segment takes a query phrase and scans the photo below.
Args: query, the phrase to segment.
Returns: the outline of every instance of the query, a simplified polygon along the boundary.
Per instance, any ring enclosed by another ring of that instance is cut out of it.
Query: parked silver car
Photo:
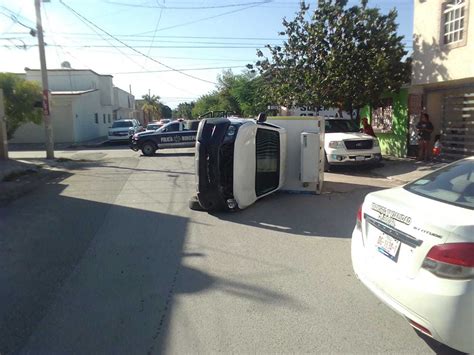
[[[124,119],[120,120],[114,121],[108,132],[108,141],[119,141],[128,140],[130,136],[141,131],[143,129],[137,119]]]

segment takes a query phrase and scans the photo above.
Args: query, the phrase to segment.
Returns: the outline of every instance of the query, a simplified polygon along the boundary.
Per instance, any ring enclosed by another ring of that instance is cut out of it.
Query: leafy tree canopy
[[[404,59],[407,53],[402,43],[403,37],[397,35],[396,10],[394,9],[384,16],[378,8],[369,8],[366,0],[361,0],[359,5],[347,7],[348,0],[318,0],[318,7],[311,13],[305,2],[301,3],[299,11],[293,20],[283,19],[284,30],[279,33],[287,38],[281,46],[266,45],[270,53],[269,59],[259,50],[256,54],[262,59],[256,62],[256,66],[265,82],[268,94],[274,103],[285,105],[309,105],[317,107],[338,107],[350,111],[360,108],[367,104],[376,105],[384,93],[398,91],[403,84],[408,82],[410,77],[410,59]]]
[[[37,103],[41,102],[42,99],[41,88],[36,82],[27,81],[15,74],[9,73],[0,73],[0,88],[3,89],[7,130],[7,138],[9,139],[13,137],[15,131],[23,124],[29,122],[40,124],[42,121],[42,112],[41,108],[37,108]]]
[[[200,97],[196,102],[192,111],[193,116],[196,117],[210,111],[230,111],[245,117],[255,116],[260,112],[265,110],[266,104],[262,92],[264,91],[263,82],[261,78],[250,72],[242,74],[236,75],[230,70],[226,70],[218,77],[216,90]]]
[[[192,109],[194,108],[195,104],[194,102],[183,102],[185,103],[180,103],[174,111],[173,109],[173,117],[176,118],[182,118],[191,119],[193,118],[192,113]]]
[[[161,117],[166,118],[172,118],[172,110],[169,106],[162,104],[160,106],[161,113]]]

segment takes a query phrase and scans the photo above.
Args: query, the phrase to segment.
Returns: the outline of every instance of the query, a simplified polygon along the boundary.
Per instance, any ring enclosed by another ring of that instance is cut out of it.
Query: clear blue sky
[[[256,62],[256,48],[263,48],[266,43],[275,44],[281,41],[277,33],[282,30],[282,17],[292,18],[299,7],[298,0],[144,0],[62,0],[66,4],[83,16],[82,20],[58,0],[42,3],[43,24],[45,29],[45,42],[50,45],[47,49],[47,68],[59,68],[62,61],[69,61],[74,69],[88,68],[103,74],[113,74],[115,85],[127,90],[131,84],[133,94],[138,98],[149,92],[161,96],[164,103],[174,108],[179,102],[192,100],[214,89],[216,78],[223,68],[231,68],[235,74],[241,72],[246,64]],[[0,0],[0,71],[23,72],[24,67],[39,68],[38,48],[34,46],[37,40],[29,35],[27,27],[35,27],[34,0]],[[378,7],[385,13],[395,6],[398,11],[399,33],[404,36],[407,50],[411,51],[411,40],[413,24],[413,0],[370,0],[368,5]],[[184,73],[204,80],[200,80],[175,72],[162,72],[170,68],[185,69]],[[124,43],[165,65],[160,64],[126,47]],[[95,27],[92,23],[118,38],[122,43],[108,36]],[[318,1],[307,1],[313,8]],[[356,0],[350,0],[348,4],[356,4]]]

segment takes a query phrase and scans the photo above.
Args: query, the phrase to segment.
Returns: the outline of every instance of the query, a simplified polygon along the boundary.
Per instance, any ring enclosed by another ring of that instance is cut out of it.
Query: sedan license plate
[[[360,161],[365,160],[365,157],[363,156],[356,156],[355,159],[356,161]]]
[[[376,246],[379,252],[386,256],[390,258],[391,260],[396,261],[397,256],[400,246],[401,242],[388,235],[384,234],[382,234],[378,237],[377,241]]]

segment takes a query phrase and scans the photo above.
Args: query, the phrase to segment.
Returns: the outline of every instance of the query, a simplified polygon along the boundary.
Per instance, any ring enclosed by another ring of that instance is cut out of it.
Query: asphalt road
[[[0,353],[46,354],[85,353],[127,354],[232,352],[237,353],[432,353],[443,349],[419,337],[406,321],[377,300],[353,275],[350,258],[350,239],[356,211],[366,193],[396,184],[361,172],[356,177],[345,174],[329,174],[325,194],[318,196],[275,194],[238,213],[215,215],[188,210],[188,200],[194,189],[192,150],[169,150],[149,159],[126,149],[57,152],[60,157],[82,160],[67,171],[54,173],[55,178],[34,191],[0,209]],[[11,154],[17,158],[35,153],[19,152]]]

